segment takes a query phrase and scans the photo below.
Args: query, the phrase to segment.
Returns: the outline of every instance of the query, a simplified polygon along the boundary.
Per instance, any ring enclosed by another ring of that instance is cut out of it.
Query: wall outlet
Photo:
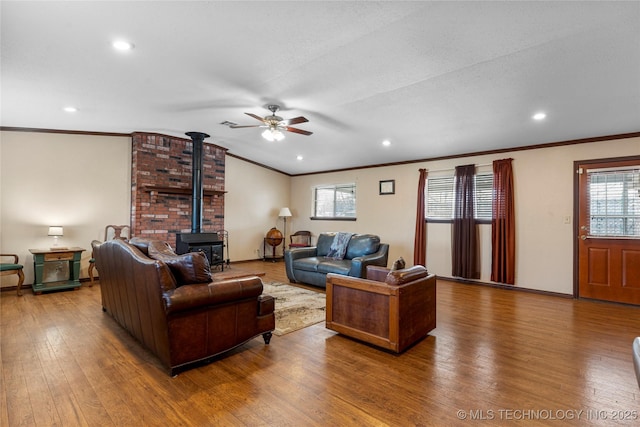
[[[568,216],[564,216],[564,224],[571,224],[571,219],[572,219],[570,215],[566,215]]]

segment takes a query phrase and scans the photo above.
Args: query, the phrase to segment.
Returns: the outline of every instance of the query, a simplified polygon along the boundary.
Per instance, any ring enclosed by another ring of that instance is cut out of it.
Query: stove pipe
[[[203,158],[203,140],[211,136],[201,132],[187,132],[186,135],[190,137],[193,143],[192,152],[192,205],[191,228],[191,233],[200,233],[202,226],[202,210],[203,188],[202,172]]]

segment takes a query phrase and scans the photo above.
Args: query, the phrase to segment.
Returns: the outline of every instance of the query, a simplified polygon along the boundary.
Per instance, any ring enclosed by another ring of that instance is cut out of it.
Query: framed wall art
[[[379,195],[386,195],[395,194],[395,180],[383,180],[379,181]]]

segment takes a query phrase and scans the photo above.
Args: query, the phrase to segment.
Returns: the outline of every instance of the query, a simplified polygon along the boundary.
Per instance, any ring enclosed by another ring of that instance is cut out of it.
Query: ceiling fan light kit
[[[286,120],[275,114],[281,108],[277,105],[271,104],[266,107],[272,112],[272,115],[263,118],[251,113],[244,113],[264,123],[260,125],[249,125],[241,126],[233,124],[229,125],[230,128],[237,128],[258,127],[267,128],[262,133],[262,137],[270,142],[283,140],[285,136],[282,131],[286,131],[308,136],[312,134],[311,132],[296,128],[291,127],[288,125],[308,122],[308,119],[302,116]]]
[[[268,141],[272,142],[275,141],[280,141],[284,139],[285,135],[276,128],[271,128],[271,127],[267,129],[262,133],[262,137]]]

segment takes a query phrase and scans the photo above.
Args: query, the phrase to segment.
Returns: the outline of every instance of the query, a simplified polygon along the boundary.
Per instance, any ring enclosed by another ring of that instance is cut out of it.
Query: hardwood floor
[[[280,337],[275,336],[267,347],[259,337],[216,361],[170,378],[156,360],[101,310],[99,286],[35,296],[26,289],[21,299],[13,292],[1,292],[0,326],[1,361],[0,425],[5,426],[142,426],[337,426],[356,425],[379,426],[514,425],[639,425],[640,393],[633,371],[630,346],[634,337],[640,335],[640,308],[440,281],[437,285],[437,327],[430,336],[399,356],[365,345],[325,329],[323,323]],[[232,264],[231,269],[260,269],[266,272],[263,281],[287,281],[283,264],[257,262]]]

